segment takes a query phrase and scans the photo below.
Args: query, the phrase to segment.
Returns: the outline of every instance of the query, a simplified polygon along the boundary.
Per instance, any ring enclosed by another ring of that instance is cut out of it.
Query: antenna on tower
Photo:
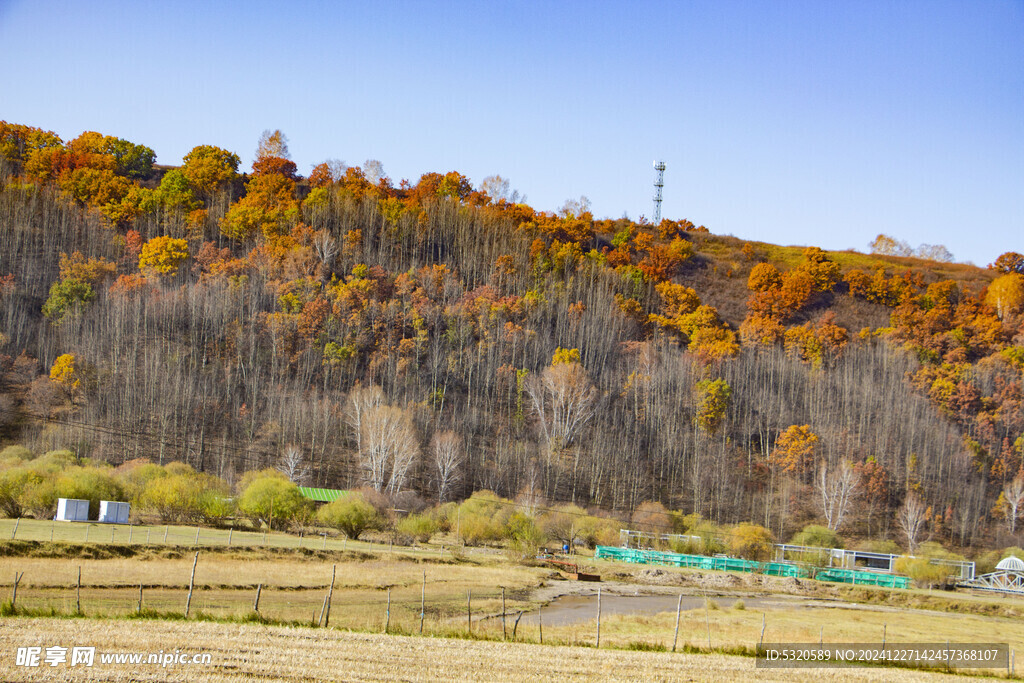
[[[654,184],[655,188],[654,203],[654,216],[653,223],[656,227],[661,221],[661,209],[664,172],[666,168],[666,164],[662,161],[654,161],[654,168],[657,172],[657,176]]]

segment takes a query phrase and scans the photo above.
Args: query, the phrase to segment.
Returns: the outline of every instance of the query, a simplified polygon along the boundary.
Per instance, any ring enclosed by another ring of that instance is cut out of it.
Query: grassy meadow
[[[212,668],[200,675],[212,681],[256,676],[274,679],[312,678],[442,680],[462,666],[472,669],[469,680],[523,679],[754,679],[915,680],[939,676],[934,673],[878,669],[836,672],[824,670],[754,670],[751,652],[763,634],[764,642],[881,642],[884,632],[886,642],[1008,642],[1015,652],[1024,652],[1024,609],[1016,598],[934,591],[874,589],[802,581],[798,584],[768,577],[631,565],[580,558],[604,576],[601,584],[566,581],[552,566],[514,561],[500,549],[444,547],[437,543],[406,547],[317,536],[201,529],[197,546],[194,527],[89,525],[89,543],[83,543],[86,526],[23,520],[13,541],[14,521],[0,521],[0,598],[4,603],[0,627],[0,673],[6,679],[42,674],[10,666],[14,650],[32,640],[63,640],[65,644],[131,644],[134,649],[192,648],[213,654]],[[558,595],[592,595],[600,586],[605,595],[655,594],[706,597],[706,606],[682,611],[676,653],[671,653],[677,619],[674,609],[655,614],[604,614],[601,625],[601,651],[595,650],[596,618],[560,625],[552,618],[541,630],[536,621],[523,620],[510,644],[516,617],[544,605],[545,615],[559,608]],[[188,669],[154,670],[152,681],[188,678]],[[322,622],[333,570],[335,574],[327,628],[311,628]],[[183,614],[194,561],[194,588],[187,621]],[[231,645],[256,639],[266,643],[256,650]],[[19,577],[16,604],[12,610],[15,577]],[[258,590],[259,612],[253,610]]]

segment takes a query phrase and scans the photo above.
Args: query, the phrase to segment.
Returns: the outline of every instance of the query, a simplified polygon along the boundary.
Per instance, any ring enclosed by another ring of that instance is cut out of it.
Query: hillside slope
[[[625,512],[650,499],[723,522],[754,520],[781,534],[823,517],[813,483],[849,461],[859,482],[860,501],[848,523],[857,535],[885,535],[908,491],[927,502],[929,535],[967,545],[1003,531],[1004,488],[1021,470],[1024,345],[1017,261],[1006,260],[1002,271],[897,257],[779,246],[714,235],[683,220],[652,226],[621,220],[596,220],[578,205],[553,215],[510,200],[499,182],[474,187],[459,173],[425,174],[417,183],[370,182],[361,169],[320,167],[301,179],[280,140],[265,139],[251,175],[238,174],[238,156],[210,145],[196,147],[178,168],[153,169],[151,149],[91,132],[66,143],[39,129],[0,123],[0,370],[1,437],[39,451],[67,447],[100,461],[181,460],[234,482],[245,471],[274,465],[290,445],[301,453],[314,485],[348,487],[367,483],[391,493],[411,489],[428,498],[438,494],[437,435],[451,430],[464,450],[452,494],[488,488],[510,498],[522,492]],[[414,436],[399,450],[384,434],[398,423]],[[370,425],[355,407],[393,407]]]

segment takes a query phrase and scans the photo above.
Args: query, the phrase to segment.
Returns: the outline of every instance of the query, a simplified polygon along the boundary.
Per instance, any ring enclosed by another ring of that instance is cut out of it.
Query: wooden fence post
[[[514,623],[513,630],[513,641],[516,641],[518,624],[524,612],[520,610]]]
[[[469,635],[472,635],[471,609],[471,590],[467,590],[467,626]]]
[[[676,648],[677,644],[680,621],[681,615],[681,605],[683,596],[680,594],[677,605],[677,616],[675,626],[675,632],[673,641],[672,652],[676,652]]]
[[[166,545],[167,543],[168,532],[169,530],[169,525],[165,525],[165,532],[163,538],[163,544]]]
[[[185,611],[185,617],[187,618],[189,614],[191,601],[194,587],[194,576],[199,554],[198,550],[195,554],[193,566],[191,573]]]
[[[328,627],[329,625],[330,614],[333,596],[333,590],[336,577],[336,564],[332,566],[332,581],[328,593],[326,613],[324,623],[324,627]]]
[[[597,613],[597,626],[596,643],[595,647],[598,648],[600,647],[601,615],[601,598],[602,592],[600,586],[598,590]]]
[[[13,587],[12,602],[11,600],[12,612],[16,607],[16,603],[18,586],[24,574],[24,571],[19,574],[16,570],[15,574],[15,578]]]
[[[262,586],[262,583],[259,583],[257,589],[254,604],[253,610],[259,615],[259,604]]]
[[[80,594],[81,584],[81,565],[78,568],[78,575],[76,593],[76,613],[81,614]]]
[[[233,527],[229,529],[228,547],[231,547],[232,543],[233,529]]]
[[[139,597],[138,608],[137,612],[141,615],[143,604],[143,585],[144,584],[140,583],[139,590]]]
[[[387,590],[387,596],[386,619],[384,633],[387,634],[389,629],[390,620],[391,604],[391,587],[389,586]]]
[[[421,608],[420,617],[419,634],[422,635],[423,631],[424,620],[425,614],[425,595],[426,577],[426,573],[424,569],[423,574],[423,581],[421,591]]]
[[[505,592],[505,588],[503,585],[502,590],[502,618],[503,636],[503,640],[507,640],[506,623],[506,613]]]
[[[543,635],[542,612],[542,605],[538,607],[538,616],[539,634],[539,638],[540,644],[543,644]]]
[[[763,612],[762,619],[762,626],[759,643],[759,649],[762,645],[763,647],[765,629],[766,627],[766,616]]]
[[[317,627],[322,627],[327,608],[328,600],[328,595],[326,592],[325,594],[320,613],[316,623]],[[314,610],[314,616],[316,613]]]
[[[20,524],[20,518],[21,520],[20,516],[16,521],[16,522],[13,529],[11,537],[11,541],[15,539],[19,524]]]

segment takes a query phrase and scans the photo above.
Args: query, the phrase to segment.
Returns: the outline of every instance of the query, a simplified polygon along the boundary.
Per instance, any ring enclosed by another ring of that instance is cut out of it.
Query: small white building
[[[89,500],[59,498],[58,502],[56,520],[61,521],[89,521]]]
[[[98,522],[104,523],[127,524],[129,520],[129,502],[100,501],[100,505]]]

